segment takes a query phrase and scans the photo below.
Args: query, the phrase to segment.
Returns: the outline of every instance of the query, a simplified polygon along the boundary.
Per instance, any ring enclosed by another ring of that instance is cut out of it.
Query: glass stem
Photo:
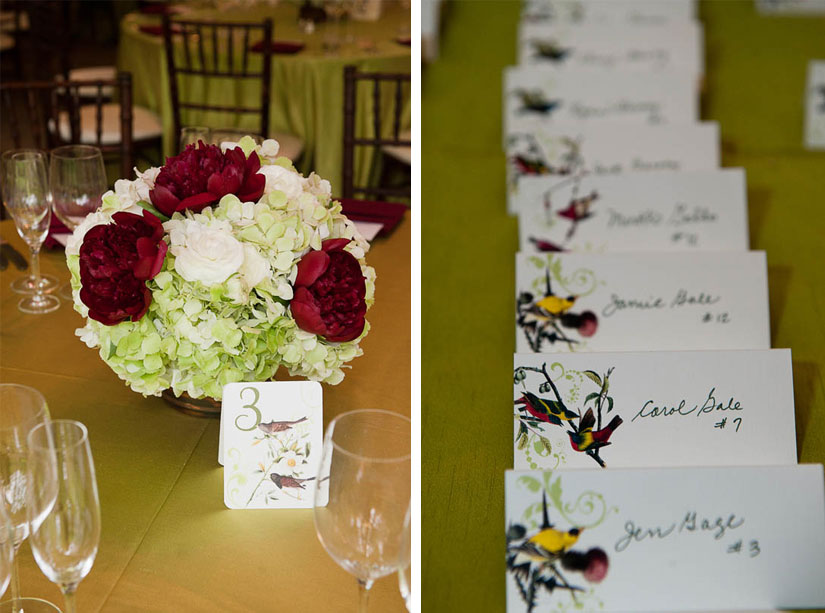
[[[20,545],[18,544],[14,549],[9,587],[11,599],[14,601],[20,598],[19,567],[18,557],[17,554]],[[15,609],[12,613],[17,613]]]
[[[72,584],[64,585],[60,586],[64,596],[64,606],[63,613],[77,613],[75,596],[77,587],[77,583]]]
[[[32,274],[34,278],[34,285],[35,295],[33,301],[36,303],[42,303],[44,299],[43,296],[43,291],[41,281],[41,276],[39,262],[39,247],[37,248],[30,247],[31,255]]]
[[[368,607],[369,591],[372,585],[372,581],[365,581],[358,579],[359,598],[358,613],[367,613]]]

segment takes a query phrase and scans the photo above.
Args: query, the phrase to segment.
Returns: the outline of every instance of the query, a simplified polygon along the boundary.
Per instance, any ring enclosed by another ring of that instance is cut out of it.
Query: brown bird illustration
[[[289,488],[293,488],[305,490],[304,483],[314,480],[316,477],[304,478],[298,478],[281,475],[277,473],[271,473],[270,476],[271,479],[279,489]]]
[[[281,432],[291,429],[295,425],[305,421],[309,418],[305,416],[295,421],[272,421],[268,423],[262,423],[258,425],[258,428],[265,433],[270,434]]]

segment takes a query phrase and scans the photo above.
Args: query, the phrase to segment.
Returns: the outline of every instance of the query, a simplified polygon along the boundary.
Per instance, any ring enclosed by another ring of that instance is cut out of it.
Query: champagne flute
[[[28,454],[27,443],[27,435],[35,427],[49,422],[49,414],[46,402],[42,394],[33,388],[16,384],[0,384],[0,465],[0,502],[4,507],[12,528],[12,539],[13,553],[17,552],[20,546],[30,533],[26,507],[26,492],[28,488],[27,463]],[[19,580],[17,559],[15,555],[12,562],[10,585],[10,596],[12,600],[20,598]]]
[[[12,571],[12,566],[14,555],[14,531],[4,503],[0,500],[0,598],[4,594],[10,582]]]
[[[59,586],[65,598],[64,613],[76,613],[75,593],[79,583],[90,571],[97,553],[100,537],[100,509],[94,465],[88,439],[88,431],[82,423],[70,420],[55,420],[35,427],[28,435],[29,478],[32,484],[28,491],[28,516],[31,523],[30,543],[36,562],[47,578]],[[50,502],[47,496],[41,496],[52,476],[55,465],[59,476],[56,499]]]
[[[7,174],[10,164],[12,158],[15,154],[27,152],[34,153],[39,151],[34,149],[17,149],[4,152],[0,158],[0,184],[2,184],[3,198],[7,208],[9,207],[8,200],[11,194],[9,186],[9,175]],[[13,291],[24,294],[35,294],[35,278],[33,274],[29,275],[15,279],[10,285]],[[58,282],[55,277],[48,275],[41,275],[40,287],[43,292],[49,292],[54,290],[58,286]]]
[[[359,587],[359,613],[367,612],[369,590],[376,579],[394,572],[404,563],[401,542],[404,519],[410,498],[410,437],[411,421],[404,416],[384,410],[362,409],[341,414],[330,423],[325,436],[322,458],[315,487],[314,508],[315,527],[321,543],[336,562],[356,577]]]
[[[401,563],[398,570],[399,580],[399,588],[408,611],[412,611],[411,578],[411,562],[410,558],[411,546],[411,508],[408,506],[404,521],[401,539]]]

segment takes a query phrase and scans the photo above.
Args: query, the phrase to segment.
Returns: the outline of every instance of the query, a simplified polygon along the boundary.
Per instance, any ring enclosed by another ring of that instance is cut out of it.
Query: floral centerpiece
[[[282,365],[291,374],[336,385],[344,378],[343,365],[362,353],[359,342],[370,329],[364,315],[373,302],[375,271],[364,262],[368,245],[331,197],[329,182],[313,174],[304,178],[285,157],[278,157],[278,142],[269,139],[258,146],[247,136],[235,146],[191,145],[163,166],[137,173],[135,181],[121,180],[103,198],[102,207],[83,221],[67,242],[66,253],[71,276],[75,309],[88,320],[76,333],[89,347],[98,348],[100,356],[135,392],[157,396],[167,389],[196,398],[220,399],[223,385],[233,382],[270,380]]]

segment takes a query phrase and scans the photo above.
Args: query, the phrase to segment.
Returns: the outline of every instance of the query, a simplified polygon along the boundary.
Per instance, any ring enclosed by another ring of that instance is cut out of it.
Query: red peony
[[[358,259],[342,249],[349,243],[349,239],[324,240],[321,251],[309,251],[298,264],[298,272],[294,286],[294,297],[290,305],[293,316],[299,328],[319,335],[332,342],[343,342],[350,341],[360,336],[364,329],[366,309],[365,296],[365,281]]]
[[[188,145],[178,156],[167,158],[150,193],[151,202],[159,211],[168,216],[177,211],[190,210],[197,212],[216,203],[226,194],[235,194],[242,202],[257,201],[263,193],[265,186],[265,176],[258,174],[260,161],[255,151],[247,158],[240,147],[222,153],[218,146],[205,144],[200,140],[198,145]]]
[[[144,281],[154,278],[162,268],[168,246],[162,239],[164,231],[159,219],[145,210],[142,216],[122,211],[113,215],[114,223],[94,226],[85,235],[79,253],[79,261],[81,284],[80,299],[89,309],[89,317],[106,325],[114,325],[129,318],[137,322],[145,313],[151,302],[151,293]]]

